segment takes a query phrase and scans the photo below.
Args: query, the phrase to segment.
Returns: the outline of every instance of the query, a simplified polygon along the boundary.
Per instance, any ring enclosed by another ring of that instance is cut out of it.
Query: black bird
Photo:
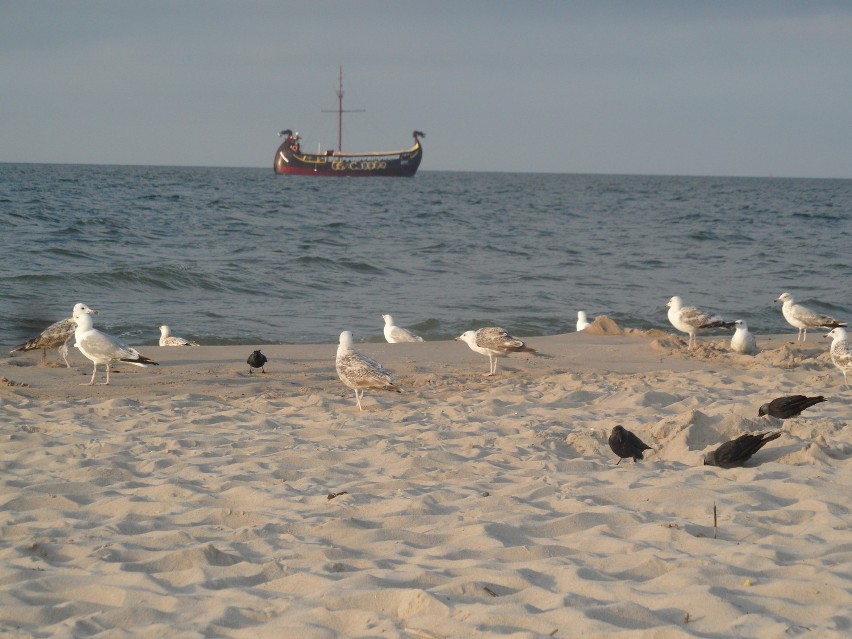
[[[781,436],[781,430],[773,433],[745,434],[733,440],[724,443],[715,450],[705,455],[704,464],[726,468],[741,466],[766,444]]]
[[[758,415],[763,416],[767,415],[781,419],[786,419],[798,416],[804,410],[818,403],[826,401],[823,396],[807,397],[803,395],[791,395],[777,398],[768,403],[763,404],[759,409]]]
[[[252,370],[255,369],[260,368],[263,373],[265,373],[264,366],[268,361],[267,357],[262,354],[260,350],[254,350],[248,358],[247,361],[250,367],[249,373],[252,374]]]
[[[651,450],[651,447],[642,442],[637,436],[620,425],[616,425],[613,429],[608,439],[608,443],[611,449],[619,458],[617,466],[623,458],[632,457],[635,462],[643,459],[643,450]]]

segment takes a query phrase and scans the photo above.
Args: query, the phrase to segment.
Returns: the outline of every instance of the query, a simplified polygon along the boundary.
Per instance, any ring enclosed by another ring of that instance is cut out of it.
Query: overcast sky
[[[336,145],[336,115],[321,112],[335,109],[339,65],[344,71],[344,108],[366,110],[344,116],[344,151],[405,149],[415,128],[427,132],[422,170],[505,171],[824,177],[852,178],[852,1],[715,0],[473,1],[393,0],[301,1],[133,0],[94,1],[0,0],[0,162],[37,162],[271,167],[280,128],[299,130],[306,149]]]

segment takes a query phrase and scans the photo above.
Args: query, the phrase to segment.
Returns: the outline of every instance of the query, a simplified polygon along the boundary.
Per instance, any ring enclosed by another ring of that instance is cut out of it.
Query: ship
[[[413,177],[417,171],[422,159],[423,151],[420,139],[425,137],[424,132],[413,130],[413,145],[404,150],[354,153],[342,152],[342,121],[343,107],[342,68],[337,92],[338,102],[338,146],[336,150],[330,149],[316,153],[302,151],[300,134],[290,129],[284,129],[278,133],[283,139],[275,154],[273,166],[275,174],[350,177],[370,177],[375,176],[398,177]]]

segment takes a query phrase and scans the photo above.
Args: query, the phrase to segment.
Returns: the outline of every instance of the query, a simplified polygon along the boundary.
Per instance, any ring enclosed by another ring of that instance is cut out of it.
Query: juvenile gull
[[[747,324],[744,320],[737,320],[733,323],[736,329],[731,341],[730,346],[733,351],[742,354],[754,355],[758,352],[757,343],[754,334],[750,333]]]
[[[250,355],[247,360],[250,368],[248,373],[252,374],[252,369],[261,368],[262,373],[266,373],[264,367],[268,360],[266,356],[262,354],[260,350],[254,350]]]
[[[165,325],[161,325],[160,328],[161,335],[159,341],[159,346],[199,346],[199,344],[181,337],[171,335],[169,326]]]
[[[67,367],[71,367],[67,359],[68,349],[68,344],[74,335],[77,325],[74,319],[75,314],[80,313],[96,314],[98,312],[79,302],[72,308],[72,317],[58,321],[48,327],[39,335],[12,349],[10,353],[42,349],[41,365],[46,362],[47,349],[52,348],[58,349]]]
[[[803,395],[790,395],[776,398],[769,402],[764,404],[759,407],[758,416],[770,416],[781,419],[786,419],[798,416],[806,409],[818,403],[826,401],[823,396],[808,397]]]
[[[467,331],[454,340],[463,341],[475,352],[488,356],[490,365],[488,376],[492,376],[496,373],[498,357],[504,357],[513,352],[522,352],[537,353],[534,349],[527,347],[523,341],[514,337],[500,327],[487,327],[472,331]]]
[[[700,310],[694,307],[685,307],[680,296],[673,296],[666,305],[669,309],[667,313],[669,321],[676,329],[689,335],[688,346],[690,350],[695,347],[695,337],[698,330],[709,328],[731,328],[734,323],[723,321],[721,317]]]
[[[617,465],[619,465],[622,459],[632,457],[635,462],[643,459],[643,450],[651,450],[651,447],[642,442],[635,434],[619,425],[616,425],[613,429],[608,439],[608,444],[611,449],[619,458]]]
[[[781,430],[773,433],[745,434],[733,440],[724,443],[715,450],[705,454],[704,465],[716,466],[726,468],[741,466],[766,444],[781,436]]]
[[[383,314],[382,317],[385,322],[384,331],[384,335],[388,343],[419,342],[424,342],[423,338],[416,335],[407,329],[395,325],[393,318],[390,314]]]
[[[98,364],[104,364],[106,368],[106,379],[103,385],[108,385],[110,377],[110,366],[112,362],[120,361],[145,368],[147,364],[158,365],[158,363],[142,355],[137,351],[110,335],[93,328],[93,321],[90,315],[83,312],[74,316],[77,326],[75,333],[75,345],[83,355],[93,362],[93,374],[90,382],[83,385],[93,385],[95,378]]]
[[[830,354],[832,362],[843,374],[844,378],[844,385],[848,387],[847,373],[852,369],[852,351],[847,340],[847,333],[846,329],[839,327],[835,327],[825,336],[833,339],[830,349]]]
[[[587,318],[586,311],[578,311],[577,316],[576,329],[578,332],[583,330],[588,327],[590,323]]]
[[[380,364],[374,360],[354,349],[352,333],[344,330],[340,335],[335,364],[337,373],[341,381],[347,386],[355,391],[356,401],[359,410],[363,410],[361,402],[365,390],[386,390],[398,392],[402,392],[392,379],[391,373]]]
[[[812,310],[800,304],[795,303],[794,299],[788,292],[784,292],[774,301],[782,303],[782,313],[786,321],[793,326],[799,329],[797,340],[806,341],[807,333],[807,328],[829,328],[844,327],[848,325],[845,322],[841,322],[829,316],[819,314]]]

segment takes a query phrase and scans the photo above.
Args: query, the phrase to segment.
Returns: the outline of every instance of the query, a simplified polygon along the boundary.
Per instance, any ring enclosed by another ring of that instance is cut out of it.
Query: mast
[[[364,112],[364,109],[344,110],[342,105],[344,92],[343,93],[342,80],[342,65],[339,69],[339,86],[336,92],[338,100],[338,107],[337,111],[338,117],[338,153],[342,153],[342,114],[345,112]],[[333,111],[323,110],[323,112],[329,113],[333,113]]]

